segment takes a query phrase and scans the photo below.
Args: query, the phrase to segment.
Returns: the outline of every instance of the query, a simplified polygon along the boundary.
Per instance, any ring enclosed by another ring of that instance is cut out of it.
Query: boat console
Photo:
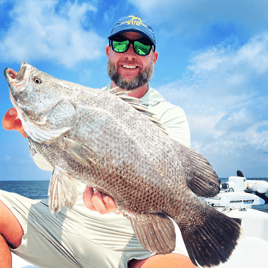
[[[214,207],[226,207],[241,208],[241,209],[245,208],[249,208],[253,205],[260,205],[265,204],[265,198],[268,198],[264,195],[268,190],[268,182],[259,180],[248,180],[244,177],[236,176],[230,176],[228,181],[221,184],[221,189],[219,194],[213,197],[203,199],[206,203]]]

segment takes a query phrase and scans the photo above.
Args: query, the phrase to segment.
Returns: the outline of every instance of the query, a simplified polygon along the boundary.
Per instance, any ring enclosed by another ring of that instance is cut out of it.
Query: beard
[[[143,72],[135,77],[130,81],[126,81],[116,70],[115,65],[109,60],[107,65],[107,69],[108,75],[110,78],[119,88],[127,90],[133,90],[143,86],[147,84],[150,80],[153,75],[154,71],[154,64],[151,64],[146,67]]]

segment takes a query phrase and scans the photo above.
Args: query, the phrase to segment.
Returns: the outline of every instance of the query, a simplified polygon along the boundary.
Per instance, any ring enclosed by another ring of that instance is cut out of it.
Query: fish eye
[[[33,79],[36,84],[41,84],[42,82],[41,78],[37,77],[33,77],[35,78]]]

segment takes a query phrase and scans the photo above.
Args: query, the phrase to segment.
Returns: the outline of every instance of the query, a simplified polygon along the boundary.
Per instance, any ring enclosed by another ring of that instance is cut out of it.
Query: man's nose
[[[135,52],[132,44],[130,44],[130,46],[128,50],[126,52],[126,57],[130,60],[134,59],[135,57],[136,59],[136,53]]]

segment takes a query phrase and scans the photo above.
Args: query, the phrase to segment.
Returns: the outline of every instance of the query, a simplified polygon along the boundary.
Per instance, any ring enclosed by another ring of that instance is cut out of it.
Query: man
[[[81,184],[80,197],[72,210],[63,209],[56,215],[52,215],[48,209],[46,200],[35,201],[13,194],[0,191],[0,241],[0,259],[1,267],[11,267],[10,247],[17,254],[40,267],[119,267],[142,268],[159,267],[194,267],[188,257],[178,254],[156,255],[144,250],[138,241],[128,220],[117,211],[116,205],[112,198]],[[109,45],[105,48],[108,60],[108,74],[112,81],[104,90],[111,88],[118,87],[124,90],[129,90],[129,95],[143,100],[143,104],[153,111],[163,124],[170,137],[188,146],[190,145],[189,127],[182,109],[166,102],[160,94],[149,86],[149,82],[153,74],[154,66],[158,58],[158,54],[155,50],[156,46],[155,33],[150,23],[135,16],[129,16],[120,19],[114,26],[109,37]],[[14,129],[19,131],[25,138],[26,136],[20,121],[17,117],[16,111],[13,107],[4,115],[3,126],[9,130]],[[34,155],[33,157],[37,165],[44,169],[50,169],[50,165],[39,155]]]

